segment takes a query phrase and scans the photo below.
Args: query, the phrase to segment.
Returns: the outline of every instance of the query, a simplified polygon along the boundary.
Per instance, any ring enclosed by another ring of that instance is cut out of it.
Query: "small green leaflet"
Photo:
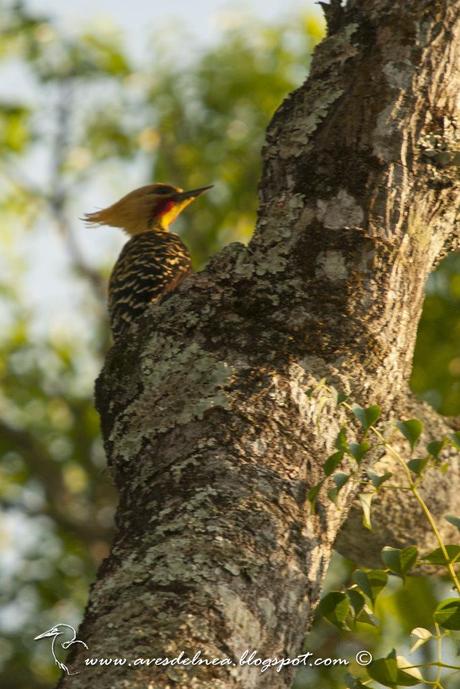
[[[372,501],[376,494],[374,493],[360,493],[358,497],[362,508],[363,514],[363,518],[362,520],[363,526],[369,530],[372,530],[371,519],[371,505]]]
[[[433,635],[428,629],[420,627],[416,627],[411,631],[410,635],[416,639],[411,648],[410,653],[414,652],[416,650],[421,646],[431,639]]]
[[[442,548],[438,548],[426,555],[421,558],[435,565],[445,565],[451,563],[457,562],[460,558],[460,546],[451,544],[445,546],[445,550],[447,553],[448,557],[447,561]]]
[[[367,605],[361,612],[359,616],[359,622],[364,624],[368,624],[374,627],[379,627],[380,623],[379,619],[371,613],[370,609]]]
[[[349,444],[349,453],[351,454],[358,464],[360,464],[363,458],[370,448],[370,444],[365,440],[357,444],[353,442]]]
[[[389,656],[373,661],[368,668],[368,673],[371,678],[392,689],[395,689],[400,686],[414,686],[420,683],[422,678],[419,672],[416,668],[411,668],[406,670],[402,669],[406,666],[408,667],[412,664],[401,657],[396,658],[394,651]]]
[[[338,472],[332,476],[332,478],[336,486],[339,492],[348,481],[351,475],[343,472]]]
[[[331,455],[327,458],[323,465],[324,472],[327,477],[332,474],[343,459],[343,451],[337,451]]]
[[[346,431],[342,428],[337,435],[336,439],[335,444],[336,449],[343,452],[347,452],[348,450],[348,444],[346,436]]]
[[[452,630],[460,630],[460,598],[448,598],[439,603],[434,613],[434,620],[445,629]]]
[[[365,605],[365,598],[356,589],[352,588],[347,591],[347,593],[355,619],[359,616],[363,609]]]
[[[332,502],[336,503],[338,495],[340,491],[350,478],[350,474],[347,474],[343,472],[336,472],[332,477],[332,479],[335,484],[335,488],[329,489],[327,494],[329,498]]]
[[[368,469],[367,474],[373,486],[377,489],[393,475],[391,472],[386,472],[382,475],[376,474]]]
[[[318,613],[324,618],[340,629],[345,630],[349,630],[349,627],[346,623],[346,619],[350,611],[350,601],[348,597],[344,592],[338,591],[332,591],[325,596],[320,602],[318,609]]]
[[[446,439],[445,438],[441,440],[434,440],[427,444],[427,449],[428,453],[436,459],[437,459],[440,453],[444,447],[446,443]]]
[[[409,443],[412,451],[417,444],[420,438],[421,434],[423,430],[423,424],[417,419],[411,419],[404,421],[400,421],[397,423],[397,427]]]
[[[386,546],[381,550],[381,558],[384,563],[392,573],[403,578],[410,570],[416,562],[418,555],[418,550],[414,545],[403,549],[399,549]]]
[[[353,574],[352,579],[369,599],[373,605],[379,593],[385,586],[388,580],[388,575],[384,570],[368,569],[357,569]]]
[[[420,476],[426,467],[431,457],[428,456],[423,458],[417,458],[407,461],[407,465],[411,472],[412,472],[418,476]]]
[[[366,408],[364,408],[357,406],[352,409],[353,413],[360,423],[364,431],[366,431],[372,426],[373,426],[380,416],[382,411],[378,405],[373,405]]]
[[[453,515],[447,515],[445,518],[448,522],[455,526],[460,530],[460,517],[457,517]]]

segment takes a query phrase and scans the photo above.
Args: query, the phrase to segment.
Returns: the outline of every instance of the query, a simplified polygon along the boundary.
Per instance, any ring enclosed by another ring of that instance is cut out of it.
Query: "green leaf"
[[[460,556],[460,545],[451,545],[446,545],[445,550],[447,551],[448,559],[446,560],[445,556],[442,549],[438,548],[426,555],[421,558],[435,565],[445,565],[456,562]]]
[[[338,493],[340,492],[336,489],[338,488],[332,488],[327,491],[327,495],[330,500],[335,504],[337,503]]]
[[[460,517],[457,517],[453,515],[448,515],[444,517],[448,522],[455,526],[460,530]]]
[[[363,609],[365,605],[365,598],[356,589],[352,588],[347,591],[347,595],[349,599],[350,603],[355,619],[359,616]]]
[[[363,513],[363,518],[362,522],[364,527],[372,531],[371,518],[371,505],[372,501],[375,496],[375,493],[360,493],[358,497],[360,502]]]
[[[369,676],[387,687],[394,689],[397,687],[398,670],[397,663],[395,658],[380,658],[373,661],[367,668]]]
[[[460,630],[460,598],[448,598],[439,603],[434,613],[433,620],[445,629],[454,630]]]
[[[419,440],[421,434],[423,430],[423,424],[417,419],[409,419],[411,420],[401,421],[396,424],[400,431],[409,443],[412,450],[413,450]]]
[[[346,433],[345,429],[342,428],[337,435],[336,439],[335,444],[336,449],[343,452],[347,452],[348,450],[348,443],[346,437]]]
[[[328,476],[332,474],[343,459],[343,451],[337,451],[331,455],[327,458],[323,465],[324,473]]]
[[[373,426],[380,416],[382,411],[378,405],[371,405],[370,407],[364,408],[357,406],[352,409],[353,413],[360,423],[364,431],[366,431],[372,426]]]
[[[388,575],[384,570],[372,569],[358,569],[353,573],[352,580],[358,585],[361,590],[369,599],[374,606],[377,597],[380,592],[385,586],[388,580]]]
[[[337,488],[338,493],[348,481],[350,478],[350,474],[349,474],[342,472],[338,472],[332,476],[332,480],[333,480]]]
[[[370,444],[365,440],[360,443],[349,443],[349,451],[358,464],[360,464],[363,458],[370,448]]]
[[[399,671],[398,676],[398,684],[405,686],[412,686],[424,681],[420,671],[417,667],[411,667],[415,664],[404,657],[405,656],[398,655],[396,659]]]
[[[336,503],[338,495],[340,491],[350,478],[350,474],[347,474],[343,472],[338,472],[331,477],[334,482],[336,487],[328,490],[327,494],[330,500]]]
[[[338,591],[332,591],[325,596],[320,602],[318,609],[319,614],[341,630],[348,630],[349,628],[345,621],[350,611],[350,601],[348,597],[344,592]]]
[[[440,453],[444,447],[446,443],[446,439],[441,439],[443,440],[434,440],[427,444],[427,449],[428,453],[436,459],[437,459]]]
[[[379,627],[380,623],[379,618],[366,609],[368,606],[361,611],[361,612],[357,621],[363,624],[368,624],[374,627]]]
[[[414,686],[420,683],[421,678],[420,673],[416,672],[416,669],[404,670],[398,666],[401,664],[409,666],[411,664],[403,658],[396,658],[392,653],[389,657],[377,659],[370,664],[367,669],[368,673],[371,678],[392,689],[396,689],[399,686]]]
[[[411,636],[415,637],[415,641],[412,646],[410,650],[411,654],[413,652],[428,641],[433,637],[432,633],[428,630],[422,627],[418,627],[413,629],[410,633]]]
[[[421,627],[418,627],[411,630],[410,635],[420,639],[427,640],[433,636],[431,631],[425,628]]]
[[[392,573],[404,578],[404,577],[416,562],[418,555],[418,550],[414,545],[403,549],[399,549],[386,546],[381,550],[381,556],[384,563]]]
[[[424,458],[418,458],[407,461],[407,465],[412,472],[418,476],[422,474],[428,463],[431,457],[428,456]]]
[[[400,562],[401,573],[404,577],[412,568],[415,564],[418,558],[418,550],[416,546],[410,546],[401,550],[399,558]]]
[[[368,469],[367,474],[373,486],[377,489],[393,475],[391,472],[386,472],[382,475],[378,475],[373,472],[369,470]]]
[[[347,400],[349,396],[346,394],[342,392],[339,392],[337,395],[337,405],[339,405],[346,401]]]

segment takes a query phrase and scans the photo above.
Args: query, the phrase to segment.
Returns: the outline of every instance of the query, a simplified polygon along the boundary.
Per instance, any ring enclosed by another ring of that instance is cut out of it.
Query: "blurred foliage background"
[[[113,231],[86,231],[77,218],[87,211],[107,204],[134,187],[156,179],[189,188],[214,182],[216,187],[174,226],[191,248],[197,269],[226,242],[248,240],[255,222],[261,146],[269,119],[283,98],[305,78],[312,49],[324,32],[316,14],[302,14],[268,24],[254,18],[227,27],[217,44],[198,50],[190,49],[190,37],[182,30],[154,34],[152,51],[141,65],[133,64],[119,31],[100,28],[69,36],[49,17],[32,12],[25,2],[0,2],[2,18],[0,56],[2,73],[24,85],[21,94],[0,98],[0,210],[1,216],[0,339],[0,426],[2,522],[0,528],[0,684],[10,689],[51,688],[59,675],[47,651],[32,638],[58,621],[78,625],[98,563],[108,554],[116,498],[107,474],[92,397],[93,382],[110,342],[105,311],[106,279],[123,239]],[[460,414],[460,256],[445,260],[429,281],[413,376],[413,389],[445,414]],[[342,635],[326,623],[317,624],[308,648],[321,656],[346,656],[363,647],[387,653],[395,644],[406,642],[409,628],[423,625],[421,617],[434,601],[435,581],[417,577],[403,596],[396,583],[381,605],[382,629]],[[296,689],[344,687],[341,672],[328,670],[299,674]],[[337,557],[328,578],[331,586],[348,579],[353,565]]]

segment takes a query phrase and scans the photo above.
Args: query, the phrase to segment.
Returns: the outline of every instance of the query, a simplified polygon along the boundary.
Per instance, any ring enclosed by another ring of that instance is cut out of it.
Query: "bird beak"
[[[175,200],[180,201],[188,199],[193,199],[197,197],[214,186],[215,185],[209,185],[203,187],[187,191],[177,192],[172,198]]]
[[[35,637],[34,640],[37,640],[48,637],[49,636],[53,636],[54,634],[55,633],[51,631],[53,630],[48,630],[43,633]]]

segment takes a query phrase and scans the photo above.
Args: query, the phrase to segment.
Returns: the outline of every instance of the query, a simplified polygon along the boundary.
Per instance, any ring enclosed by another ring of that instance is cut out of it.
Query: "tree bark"
[[[256,232],[248,247],[233,243],[217,255],[203,272],[190,277],[172,297],[150,311],[131,337],[111,350],[96,388],[109,464],[120,494],[114,550],[99,572],[79,634],[90,650],[79,648],[68,664],[80,673],[63,679],[60,687],[214,689],[288,688],[292,680],[292,668],[262,674],[259,668],[238,664],[243,651],[255,649],[260,658],[298,655],[319,595],[333,546],[359,487],[354,479],[346,485],[336,506],[321,492],[317,513],[310,513],[306,491],[323,477],[322,463],[330,453],[346,412],[336,404],[339,390],[359,404],[380,404],[384,418],[417,416],[426,422],[427,435],[448,432],[445,421],[410,395],[408,382],[426,278],[440,257],[459,246],[457,157],[460,78],[460,0],[350,0],[347,7],[330,14],[329,36],[316,50],[309,79],[283,102],[267,130]],[[403,495],[388,494],[377,515],[378,545],[364,544],[354,511],[338,542],[343,552],[373,561],[381,545],[426,542],[426,531],[419,510]],[[172,658],[182,651],[191,658],[199,650],[205,658],[231,658],[230,666],[158,667],[84,667],[84,657]],[[458,508],[459,473],[453,464],[447,480],[433,473],[424,489],[436,515]],[[388,467],[392,458],[378,459]]]

